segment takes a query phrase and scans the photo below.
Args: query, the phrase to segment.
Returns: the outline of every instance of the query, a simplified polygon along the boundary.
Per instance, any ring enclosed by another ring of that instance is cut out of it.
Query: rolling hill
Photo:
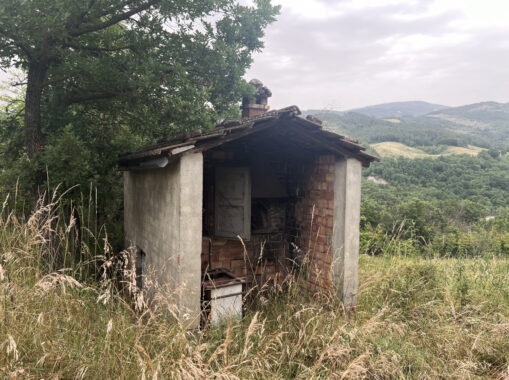
[[[422,101],[405,101],[403,102],[394,102],[368,106],[344,111],[311,109],[303,111],[303,115],[328,113],[340,115],[343,115],[350,112],[353,112],[364,115],[377,118],[385,118],[409,116],[419,116],[449,108],[448,106],[430,103]]]
[[[403,102],[397,102],[387,103],[359,108],[350,111],[373,117],[382,118],[412,116],[418,116],[425,115],[429,113],[447,109],[447,106],[420,101],[407,101]]]
[[[484,102],[458,107],[441,109],[423,115],[379,118],[366,115],[356,112],[320,112],[313,115],[324,121],[325,128],[358,140],[365,144],[374,144],[384,142],[397,142],[411,147],[450,146],[463,147],[474,146],[487,149],[492,148],[504,151],[509,150],[509,103]]]

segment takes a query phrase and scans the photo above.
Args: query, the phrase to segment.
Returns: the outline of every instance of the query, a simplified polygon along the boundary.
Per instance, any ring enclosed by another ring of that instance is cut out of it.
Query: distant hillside
[[[457,126],[450,121],[438,118],[424,117],[411,117],[386,120],[371,117],[353,112],[349,112],[342,115],[331,113],[322,113],[314,115],[318,118],[324,121],[325,128],[335,132],[358,140],[366,144],[371,144],[389,141],[399,142],[412,147],[419,146],[447,145],[454,146],[466,146],[471,145],[480,146],[486,148],[490,147],[490,143],[481,136],[464,133],[459,133],[455,131]]]
[[[458,107],[444,109],[433,112],[428,116],[439,117],[444,117],[446,116],[459,119],[476,120],[476,121],[489,123],[492,122],[500,122],[507,123],[509,120],[509,103],[485,102],[472,104]]]
[[[403,102],[395,102],[369,106],[352,110],[350,111],[373,117],[382,118],[412,116],[421,116],[433,112],[443,110],[449,108],[446,106],[429,103],[422,101],[407,101]]]
[[[320,114],[331,113],[329,114],[341,115],[345,114],[347,111],[328,110],[324,109],[311,109],[307,110],[302,110],[302,116],[313,115]]]
[[[412,147],[433,146],[441,145],[466,147],[470,145],[485,148],[494,148],[507,151],[509,147],[509,104],[503,104],[492,102],[486,102],[463,106],[444,109],[419,116],[414,116],[377,118],[354,112],[341,113],[337,112],[322,112],[313,114],[323,121],[326,128],[349,137],[357,139],[366,144],[373,144],[383,142],[398,142]]]
[[[382,157],[395,157],[418,158],[437,158],[442,156],[446,156],[458,154],[466,154],[472,156],[477,156],[484,149],[469,145],[468,147],[448,146],[441,146],[440,149],[427,149],[428,152],[422,149],[411,147],[401,143],[395,142],[382,142],[371,145],[371,147]]]

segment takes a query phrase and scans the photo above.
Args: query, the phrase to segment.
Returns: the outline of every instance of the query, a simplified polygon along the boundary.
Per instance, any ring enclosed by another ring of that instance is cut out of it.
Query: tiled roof
[[[295,124],[313,133],[307,137],[313,140],[315,144],[322,145],[324,149],[345,156],[354,157],[362,161],[365,166],[374,161],[378,161],[380,159],[365,152],[365,148],[353,140],[329,131],[322,129],[321,121],[314,117],[303,118],[298,115],[302,114],[297,106],[291,106],[278,110],[270,111],[261,115],[222,123],[216,126],[213,130],[205,132],[198,131],[190,132],[165,142],[145,148],[136,152],[119,155],[119,167],[124,170],[132,168],[144,168],[144,163],[157,159],[174,159],[188,151],[202,152],[250,134],[256,133],[276,125],[280,121],[285,120]]]

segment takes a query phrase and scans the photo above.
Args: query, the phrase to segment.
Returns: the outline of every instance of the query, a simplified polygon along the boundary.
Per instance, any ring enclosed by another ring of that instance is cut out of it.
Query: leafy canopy
[[[201,127],[209,124],[229,112],[244,90],[242,76],[251,62],[251,53],[262,48],[263,29],[274,17],[277,11],[267,0],[259,0],[253,8],[242,6],[231,0],[186,1],[180,0],[53,0],[49,1],[5,0],[0,6],[0,61],[3,68],[14,66],[23,69],[29,74],[38,67],[46,70],[43,86],[43,113],[42,128],[46,134],[51,134],[49,129],[67,124],[65,113],[71,105],[82,103],[94,103],[101,106],[101,111],[113,109],[125,123],[135,126],[153,138],[167,137],[169,124],[183,128]]]
[[[0,190],[11,191],[15,184],[14,177],[21,176],[27,189],[39,178],[35,173],[47,170],[53,183],[63,183],[64,188],[81,184],[79,191],[86,191],[90,183],[102,192],[103,212],[116,219],[118,206],[122,199],[120,178],[115,168],[118,153],[135,149],[190,129],[207,128],[219,120],[238,115],[238,102],[248,87],[242,77],[252,61],[252,53],[260,50],[265,27],[274,20],[280,8],[271,5],[270,0],[255,0],[252,6],[242,5],[233,0],[3,0],[0,4],[0,68],[16,67],[26,73],[26,95],[21,106],[10,105],[0,118],[1,157],[0,164]]]

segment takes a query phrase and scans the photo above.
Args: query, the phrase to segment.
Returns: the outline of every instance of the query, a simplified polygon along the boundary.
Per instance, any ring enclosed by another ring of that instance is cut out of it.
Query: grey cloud
[[[353,11],[325,20],[317,20],[299,17],[283,10],[279,20],[268,30],[265,51],[255,57],[255,65],[248,75],[256,75],[272,89],[274,94],[273,101],[275,107],[296,103],[303,108],[321,108],[327,106],[349,108],[384,101],[420,99],[451,104],[489,97],[487,90],[488,85],[482,82],[487,78],[506,76],[503,69],[492,62],[507,62],[507,50],[496,46],[506,31],[473,31],[465,42],[430,47],[419,52],[394,56],[390,54],[391,45],[380,43],[407,36],[421,35],[436,38],[440,43],[442,36],[456,32],[452,23],[461,17],[461,12],[449,12],[436,15],[427,15],[427,2],[423,1],[415,5],[394,5]],[[397,18],[395,14],[417,15],[422,16],[412,20]],[[503,97],[508,93],[501,90],[493,94]],[[455,93],[455,88],[463,90]]]

